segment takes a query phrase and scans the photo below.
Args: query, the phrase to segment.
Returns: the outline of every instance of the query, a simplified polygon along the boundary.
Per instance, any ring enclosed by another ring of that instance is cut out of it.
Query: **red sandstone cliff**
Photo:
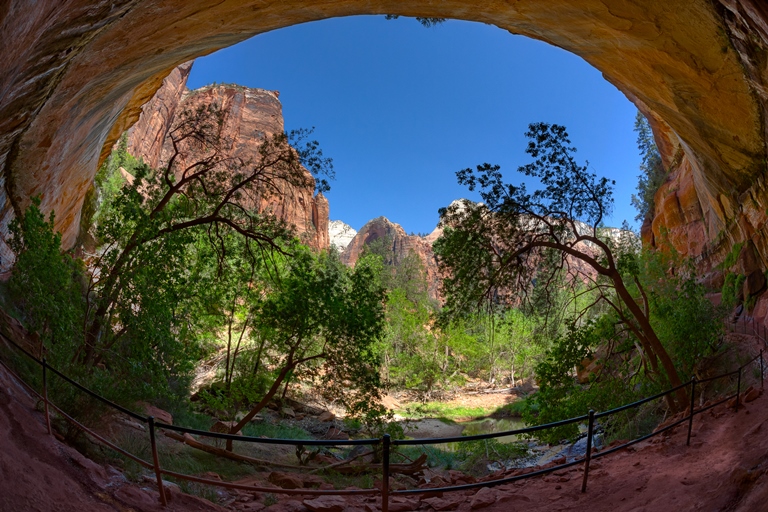
[[[225,116],[221,136],[231,142],[229,152],[245,161],[258,159],[258,150],[261,138],[282,132],[284,128],[281,103],[276,92],[233,85],[224,85],[187,91],[185,87],[191,64],[185,64],[170,75],[153,99],[145,105],[139,121],[129,132],[128,148],[133,155],[156,167],[161,166],[170,158],[171,152],[169,141],[166,137],[175,115],[186,110],[193,110],[203,104],[217,104],[223,109]],[[317,250],[327,249],[329,245],[328,231],[329,215],[329,203],[321,193],[314,195],[314,180],[307,170],[307,185],[300,187],[280,182],[278,193],[262,198],[256,207],[261,211],[269,211],[295,227],[303,242]]]
[[[404,229],[398,224],[392,222],[383,216],[372,220],[365,224],[349,243],[341,255],[341,259],[345,264],[353,266],[361,255],[365,245],[379,239],[391,240],[391,252],[392,256],[391,263],[395,265],[401,262],[412,251],[418,256],[423,263],[427,278],[429,296],[434,299],[438,299],[440,280],[436,261],[432,248],[432,243],[438,236],[422,237],[414,235],[407,235]]]

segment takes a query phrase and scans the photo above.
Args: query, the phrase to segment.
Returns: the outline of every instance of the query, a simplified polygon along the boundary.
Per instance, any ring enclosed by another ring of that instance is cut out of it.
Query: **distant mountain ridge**
[[[339,252],[343,252],[352,240],[357,235],[357,231],[349,225],[340,220],[331,220],[328,227],[329,243],[331,246],[335,246]]]

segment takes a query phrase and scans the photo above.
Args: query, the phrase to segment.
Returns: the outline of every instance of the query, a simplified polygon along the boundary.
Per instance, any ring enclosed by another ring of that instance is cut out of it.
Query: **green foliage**
[[[631,202],[638,212],[636,219],[641,222],[652,217],[654,212],[655,194],[666,178],[667,173],[664,167],[649,124],[646,118],[638,111],[636,117],[634,130],[637,134],[637,143],[641,158],[640,169],[642,173],[638,176],[637,195],[633,194],[631,198]]]
[[[721,265],[721,269],[727,270],[734,266],[738,260],[740,254],[743,246],[743,242],[741,242],[733,245],[733,246]]]
[[[87,234],[93,225],[99,222],[100,217],[107,216],[114,200],[119,193],[126,181],[121,169],[132,176],[136,176],[137,172],[144,166],[143,162],[132,156],[127,149],[127,131],[121,137],[116,147],[99,169],[95,177],[93,186],[87,191],[81,212],[80,238]]]
[[[444,402],[427,402],[416,406],[405,407],[407,408],[397,411],[400,416],[413,419],[432,418],[437,418],[446,422],[450,422],[482,418],[490,416],[494,412],[494,408],[472,407],[456,405],[451,405]]]
[[[97,215],[96,238],[105,246],[92,272],[86,325],[80,361],[88,366],[104,364],[117,374],[132,375],[137,381],[175,393],[183,390],[194,362],[209,349],[217,323],[225,316],[230,328],[247,327],[249,311],[240,305],[247,294],[247,275],[263,268],[260,263],[271,253],[285,251],[293,237],[291,229],[273,216],[255,211],[246,204],[256,191],[266,199],[283,183],[308,185],[306,169],[319,175],[332,173],[329,160],[324,158],[315,141],[302,145],[307,132],[274,135],[261,140],[258,161],[246,162],[230,155],[230,142],[220,137],[223,112],[214,104],[179,114],[169,134],[175,150],[166,169],[154,170],[126,155],[122,144],[96,183],[104,201]],[[134,180],[115,191],[120,182],[116,169],[127,164]],[[227,364],[227,378],[230,382],[241,337],[234,343]],[[193,165],[183,161],[191,153],[200,159]],[[319,178],[316,183],[320,190],[327,190],[327,181]],[[225,289],[236,282],[241,285]],[[291,139],[298,147],[290,147]]]
[[[714,353],[724,328],[723,320],[725,312],[723,308],[715,307],[707,297],[705,287],[696,281],[694,266],[690,260],[684,260],[671,253],[646,251],[643,254],[643,271],[641,278],[644,282],[651,310],[651,320],[656,333],[672,357],[679,372],[683,375],[693,375],[697,369],[697,363]],[[742,279],[737,278],[735,282],[740,293]],[[675,270],[671,276],[670,268]]]
[[[724,307],[731,308],[740,303],[742,299],[742,290],[743,284],[747,277],[741,274],[727,272],[724,277],[724,281],[721,292],[721,301]]]
[[[499,166],[486,163],[457,172],[458,181],[472,190],[479,188],[483,203],[459,202],[441,210],[441,222],[446,228],[434,246],[438,262],[445,275],[442,286],[445,297],[445,314],[450,317],[465,315],[483,305],[494,304],[512,304],[519,301],[521,295],[527,300],[531,284],[541,279],[546,283],[549,276],[565,267],[564,252],[591,265],[592,257],[583,254],[576,245],[580,241],[598,239],[598,230],[612,206],[613,181],[589,173],[587,167],[576,164],[573,147],[563,126],[533,122],[526,133],[529,142],[526,152],[533,157],[533,161],[518,168],[519,173],[538,180],[542,186],[530,193],[524,184],[505,183]],[[579,231],[573,221],[584,222],[586,234]]]
[[[668,383],[650,371],[649,363],[637,346],[639,342],[632,331],[627,331],[614,313],[605,314],[578,327],[572,325],[570,332],[558,339],[548,353],[545,361],[535,368],[540,390],[527,401],[528,409],[524,414],[525,421],[535,424],[543,424],[585,414],[590,408],[599,411],[607,410],[668,388]],[[620,267],[643,284],[644,295],[647,299],[653,329],[675,363],[676,370],[683,375],[692,375],[698,371],[698,365],[716,352],[723,327],[723,312],[706,299],[704,287],[696,282],[691,263],[672,253],[644,251],[633,258],[618,256],[625,261]],[[605,420],[606,434],[618,438],[631,434],[642,435],[656,419],[661,417],[657,403],[640,410],[634,410]],[[563,438],[573,438],[578,432],[575,424],[541,433],[538,437],[547,442],[555,442]],[[580,384],[573,373],[583,363],[596,361],[597,371],[591,375],[589,382]],[[639,295],[640,289],[631,291]]]
[[[473,190],[478,186],[483,203],[455,203],[441,211],[441,222],[446,228],[434,248],[443,274],[451,276],[443,280],[443,291],[446,298],[445,317],[451,319],[468,316],[469,312],[523,304],[523,311],[542,310],[548,319],[553,310],[561,309],[560,318],[573,306],[574,326],[568,336],[589,335],[591,348],[596,349],[599,338],[608,357],[620,357],[627,364],[636,355],[639,364],[651,380],[668,382],[675,386],[681,382],[676,365],[668,349],[655,331],[646,290],[652,283],[642,283],[637,244],[625,235],[616,242],[607,237],[601,223],[611,209],[613,182],[596,176],[575,161],[573,148],[564,127],[538,123],[529,126],[527,151],[534,161],[518,168],[519,172],[540,182],[540,188],[529,193],[524,184],[505,183],[499,166],[484,164],[457,172],[458,181]],[[542,399],[559,405],[554,409],[567,412],[572,397],[582,394],[565,381],[543,385]],[[575,363],[567,358],[565,367],[552,367],[556,361],[568,355],[567,351],[541,365],[545,374],[567,376]],[[672,407],[681,408],[686,404],[685,391],[679,390],[671,400]],[[563,287],[568,291],[567,308],[559,308],[558,293]],[[612,311],[611,315],[587,330],[590,318],[599,318],[604,311]],[[548,409],[539,406],[539,416],[547,419]],[[686,350],[696,353],[690,342],[681,342]],[[621,364],[611,371],[621,375]],[[638,375],[636,366],[626,375]],[[590,385],[589,392],[599,388]]]
[[[530,400],[529,407],[522,415],[526,423],[536,425],[549,423],[585,414],[585,398],[573,375],[573,371],[584,360],[591,356],[594,348],[598,344],[597,329],[593,322],[581,327],[571,324],[567,333],[557,339],[546,353],[545,359],[536,366],[536,374],[540,389]],[[561,439],[574,437],[578,432],[577,425],[572,424],[554,429],[542,431],[536,435],[545,442],[557,442]]]
[[[48,356],[52,363],[59,366],[67,364],[77,340],[85,313],[82,294],[83,278],[83,264],[68,255],[61,253],[61,234],[54,232],[54,216],[52,212],[47,221],[39,208],[40,198],[33,198],[31,204],[23,215],[13,220],[10,226],[11,237],[9,243],[17,258],[9,284],[9,292],[25,326],[39,335],[47,350]]]
[[[416,17],[415,19],[424,27],[428,28],[436,26],[443,24],[446,20],[446,18],[426,17]],[[390,20],[398,19],[401,15],[395,15],[389,14],[385,15],[385,19]]]

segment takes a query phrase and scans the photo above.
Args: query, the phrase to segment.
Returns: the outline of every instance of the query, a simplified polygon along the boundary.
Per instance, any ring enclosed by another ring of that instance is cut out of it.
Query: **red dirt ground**
[[[408,501],[394,500],[390,511],[422,510],[429,511],[447,506],[446,510],[504,512],[582,511],[599,512],[630,511],[733,511],[766,512],[768,506],[768,396],[764,395],[736,411],[720,406],[695,418],[691,447],[685,447],[685,426],[678,427],[670,436],[643,443],[595,462],[592,467],[587,493],[580,493],[582,471],[575,468],[544,477],[475,492],[445,494],[442,498]],[[226,510],[203,500],[175,492],[168,508],[161,509],[156,491],[129,483],[115,470],[99,466],[46,433],[42,416],[35,408],[35,401],[9,376],[0,367],[0,511],[119,511],[138,510],[203,511]],[[234,503],[235,508],[269,512],[283,510],[298,512],[309,510],[300,498],[279,496],[280,502],[263,509],[258,496],[248,504]],[[356,511],[373,510],[377,502],[349,498],[337,510]]]
[[[105,468],[84,457],[74,449],[58,441],[47,433],[43,416],[34,409],[36,401],[0,365],[0,512],[51,511],[66,512],[158,511],[162,510],[202,512],[226,510],[196,497],[174,493],[170,505],[164,509],[159,505],[159,493],[127,483],[123,475],[111,468]]]

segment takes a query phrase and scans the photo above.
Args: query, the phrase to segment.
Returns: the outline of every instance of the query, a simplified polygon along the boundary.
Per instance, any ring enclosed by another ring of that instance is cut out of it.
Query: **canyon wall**
[[[671,134],[663,122],[659,122],[657,113],[650,113],[649,117],[665,167],[670,170],[667,179],[655,195],[655,209],[652,220],[646,221],[642,228],[643,241],[653,246],[661,246],[667,241],[682,254],[694,257],[702,274],[712,274],[713,284],[717,284],[721,265],[735,244],[743,244],[737,272],[748,274],[756,270],[768,268],[768,237],[765,229],[768,218],[768,187],[766,183],[766,160],[757,164],[759,172],[752,174],[743,171],[737,178],[729,193],[725,189],[713,195],[714,188],[707,186],[705,173],[686,150],[685,142]],[[768,4],[760,0],[719,0],[719,10],[730,44],[723,52],[734,51],[742,65],[744,82],[748,83],[759,106],[761,115],[761,130],[764,140],[768,140],[768,127],[765,122],[768,104]]]
[[[130,154],[140,158],[151,167],[156,169],[160,167],[162,163],[161,159],[165,141],[183,96],[188,92],[186,85],[192,66],[192,62],[188,62],[176,68],[164,79],[163,83],[151,100],[144,105],[138,120],[128,131],[127,149]]]
[[[431,246],[441,232],[439,228],[427,237],[406,234],[405,230],[398,224],[392,222],[382,216],[367,222],[352,239],[341,254],[341,259],[346,265],[354,266],[361,255],[365,246],[377,240],[386,240],[388,244],[387,250],[388,254],[387,263],[391,265],[398,265],[412,252],[418,256],[422,263],[426,274],[429,297],[439,300],[439,292],[440,280],[436,260]]]
[[[763,0],[520,0],[487,0],[481,4],[467,0],[337,0],[288,0],[266,3],[255,0],[212,2],[205,0],[11,0],[0,3],[0,162],[0,234],[6,234],[9,221],[29,204],[31,196],[41,196],[43,210],[56,212],[56,228],[62,231],[65,246],[75,242],[83,198],[97,169],[121,133],[131,126],[169,73],[184,62],[270,30],[329,17],[368,14],[455,18],[492,24],[511,32],[542,40],[579,55],[595,67],[650,118],[667,163],[687,170],[686,186],[693,187],[702,216],[689,248],[716,252],[740,238],[752,241],[764,269],[767,246],[757,213],[768,200],[765,189],[768,98],[768,8]],[[7,265],[7,248],[0,243],[0,259]],[[695,209],[681,216],[687,225]]]
[[[246,162],[259,160],[258,152],[262,138],[284,132],[282,109],[277,92],[232,85],[222,85],[189,91],[185,86],[192,63],[188,63],[173,71],[165,81],[152,100],[145,105],[139,120],[128,132],[128,150],[133,156],[140,158],[153,167],[164,166],[172,155],[172,146],[167,134],[173,124],[175,115],[185,111],[193,111],[202,106],[216,105],[221,108],[225,118],[219,135],[228,142],[227,157],[236,157]],[[323,250],[329,247],[328,227],[329,219],[329,203],[321,193],[314,194],[314,179],[305,168],[307,186],[297,186],[281,181],[276,182],[277,189],[271,194],[261,194],[257,200],[258,204],[248,205],[263,212],[267,210],[294,227],[302,242],[317,250]],[[190,163],[195,161],[195,155],[186,155]]]

